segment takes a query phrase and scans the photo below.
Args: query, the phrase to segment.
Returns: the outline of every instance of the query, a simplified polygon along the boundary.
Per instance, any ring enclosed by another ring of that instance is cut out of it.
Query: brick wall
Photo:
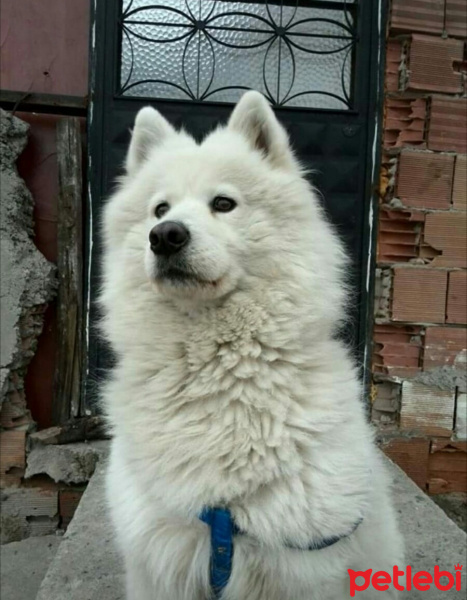
[[[467,367],[467,205],[467,129],[466,66],[467,2],[463,0],[392,0],[389,16],[386,65],[386,85],[377,260],[373,370],[372,419],[378,425],[382,447],[422,488],[433,494],[455,491],[467,491],[466,371]]]

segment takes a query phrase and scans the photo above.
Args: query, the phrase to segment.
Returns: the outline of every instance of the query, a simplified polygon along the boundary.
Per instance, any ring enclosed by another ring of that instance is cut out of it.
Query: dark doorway
[[[154,105],[177,127],[182,125],[198,139],[227,118],[233,106],[245,89],[259,89],[268,99],[288,131],[299,158],[312,172],[312,181],[321,193],[326,210],[344,239],[353,258],[352,279],[355,295],[350,322],[344,334],[354,348],[360,363],[366,361],[372,273],[373,176],[377,159],[377,132],[380,86],[382,0],[310,0],[266,0],[234,2],[223,0],[99,0],[95,5],[92,33],[92,67],[90,123],[90,186],[87,246],[87,362],[84,404],[91,413],[95,410],[94,386],[110,363],[110,356],[95,333],[97,314],[95,302],[99,278],[100,239],[98,226],[102,203],[111,192],[122,165],[129,140],[129,131],[137,111],[146,104]]]

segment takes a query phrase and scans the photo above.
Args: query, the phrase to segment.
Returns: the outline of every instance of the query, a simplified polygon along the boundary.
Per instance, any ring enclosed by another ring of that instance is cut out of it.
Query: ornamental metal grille
[[[158,4],[151,0],[123,0],[120,23],[121,45],[120,86],[118,96],[234,103],[246,89],[256,89],[262,92],[274,106],[347,110],[353,108],[354,51],[357,43],[357,0],[276,1],[266,0],[262,2],[213,0],[167,0]]]

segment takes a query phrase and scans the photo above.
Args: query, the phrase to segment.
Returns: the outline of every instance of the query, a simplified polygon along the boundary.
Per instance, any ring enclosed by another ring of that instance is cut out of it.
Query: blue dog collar
[[[211,536],[210,580],[214,598],[218,599],[229,580],[232,570],[233,548],[233,536],[236,529],[229,509],[217,508],[205,508],[199,517],[204,522],[210,526]]]
[[[205,508],[199,516],[199,519],[210,526],[211,538],[210,581],[214,599],[218,600],[229,581],[232,570],[233,553],[234,549],[233,538],[234,534],[241,533],[233,520],[230,510],[222,508]],[[333,545],[342,539],[346,538],[354,532],[363,520],[361,517],[347,534],[342,535],[330,536],[312,544],[306,548],[300,548],[288,545],[287,548],[298,550],[311,551],[323,549]]]

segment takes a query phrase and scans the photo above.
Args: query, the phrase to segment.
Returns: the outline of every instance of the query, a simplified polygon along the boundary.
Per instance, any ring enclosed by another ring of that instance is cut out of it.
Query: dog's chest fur
[[[351,440],[357,458],[339,464],[335,457],[341,446],[334,437],[326,441],[327,434],[342,418],[343,408],[329,411],[341,384],[337,381],[326,390],[323,386],[322,368],[317,368],[318,378],[314,382],[313,361],[323,361],[323,353],[336,351],[335,347],[315,347],[304,321],[292,331],[288,312],[293,310],[293,303],[281,302],[279,311],[275,294],[260,290],[261,301],[250,294],[236,294],[222,306],[201,309],[190,313],[162,314],[152,332],[149,323],[139,346],[134,340],[129,363],[124,356],[112,384],[118,388],[118,397],[122,399],[122,387],[127,388],[129,401],[112,405],[109,411],[117,432],[125,442],[126,458],[145,492],[162,510],[190,519],[205,506],[229,505],[240,527],[267,542],[286,542],[306,544],[310,537],[345,532],[360,516],[366,502],[368,475],[362,470],[358,447],[367,437],[362,427],[362,440]],[[160,368],[154,368],[148,355],[148,338],[152,341]],[[329,504],[328,491],[335,486],[342,497]],[[347,392],[355,393],[354,374],[348,370]],[[348,440],[347,425],[341,432],[342,445]],[[310,348],[304,350],[304,337],[310,339]],[[348,415],[349,426],[355,418]],[[348,369],[343,360],[342,369]]]

